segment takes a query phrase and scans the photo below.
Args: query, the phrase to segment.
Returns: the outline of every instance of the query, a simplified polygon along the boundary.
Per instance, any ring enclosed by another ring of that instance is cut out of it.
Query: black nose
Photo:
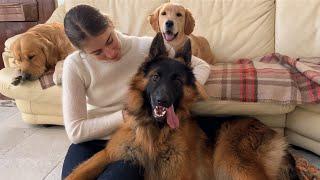
[[[167,28],[171,28],[174,24],[173,21],[169,20],[168,21],[167,20],[165,24]]]
[[[31,78],[31,74],[23,72],[22,71],[21,77],[22,75],[22,80],[29,80]]]
[[[165,94],[158,94],[156,97],[156,99],[157,105],[167,107],[169,102],[169,96]]]
[[[157,100],[158,105],[161,106],[166,106],[166,105],[168,101],[164,100]]]

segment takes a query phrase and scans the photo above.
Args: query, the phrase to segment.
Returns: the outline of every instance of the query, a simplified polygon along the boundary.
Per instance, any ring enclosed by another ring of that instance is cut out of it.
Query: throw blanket
[[[275,53],[260,58],[250,59],[240,59],[234,63],[221,63],[211,66],[212,69],[208,80],[205,86],[206,89],[210,98],[218,100],[229,100],[245,102],[265,102],[285,104],[295,104],[318,103],[320,102],[320,58],[302,58],[298,59]]]
[[[54,69],[49,69],[51,70],[46,71],[39,79],[42,89],[46,89],[50,87],[55,85],[55,84],[53,80]]]
[[[298,176],[299,176],[301,180],[316,180],[320,179],[320,157],[313,153],[305,150],[301,148],[297,147],[291,147],[290,146],[289,151],[293,156],[296,162],[296,169],[298,172]]]
[[[44,73],[44,75],[39,78],[39,79],[42,89],[46,89],[52,86],[57,85],[61,85],[62,83],[62,72],[63,64],[64,60],[60,60],[62,61],[58,61],[55,67],[55,69],[51,69]]]

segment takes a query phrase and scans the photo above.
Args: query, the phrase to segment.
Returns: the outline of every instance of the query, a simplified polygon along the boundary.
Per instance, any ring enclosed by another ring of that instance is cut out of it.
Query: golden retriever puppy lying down
[[[35,80],[42,76],[44,72],[52,68],[54,68],[57,62],[64,59],[67,55],[74,51],[75,49],[70,42],[65,34],[63,24],[59,23],[53,23],[49,24],[40,24],[35,26],[31,28],[27,31],[19,36],[13,43],[10,47],[14,57],[14,61],[17,66],[18,74],[14,79],[12,83],[13,85],[17,85],[21,83],[26,80]]]
[[[195,21],[190,11],[181,5],[174,3],[166,3],[156,9],[149,17],[149,22],[154,30],[157,32],[161,32],[165,41],[172,47],[173,47],[176,52],[181,49],[188,38],[188,35],[191,41],[192,47],[192,54],[204,60],[210,64],[214,64],[214,56],[210,48],[208,41],[203,37],[199,36],[195,36],[191,34],[194,31]]]

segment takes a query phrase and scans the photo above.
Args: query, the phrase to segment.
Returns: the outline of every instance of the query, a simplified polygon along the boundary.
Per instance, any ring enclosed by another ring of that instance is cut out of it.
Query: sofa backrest
[[[218,62],[229,62],[239,58],[251,58],[264,55],[273,52],[279,52],[294,56],[320,56],[320,0],[309,0],[305,1],[297,0],[197,0],[65,0],[63,7],[65,12],[76,5],[83,4],[87,4],[98,8],[102,12],[110,15],[115,22],[117,28],[122,32],[132,35],[143,36],[143,35],[152,36],[155,34],[148,23],[147,18],[157,7],[166,2],[173,2],[181,4],[190,9],[195,19],[196,23],[194,34],[203,36],[207,38]],[[59,18],[64,16],[60,15]]]
[[[196,24],[194,34],[205,36],[208,40],[218,62],[229,62],[239,58],[250,58],[263,55],[274,51],[274,17],[275,9],[274,0],[193,0],[172,0],[172,2],[176,2],[181,4],[190,9],[196,20]]]
[[[111,17],[115,24],[118,29],[122,32],[127,34],[140,36],[144,35],[153,36],[154,34],[150,25],[149,24],[147,19],[148,15],[152,13],[154,9],[158,7],[162,4],[169,1],[161,0],[65,0],[65,7],[66,11],[75,6],[81,4],[87,4],[93,6],[97,8],[102,12],[107,14]]]
[[[275,51],[281,53],[291,56],[296,57],[320,57],[320,0],[276,0],[276,12],[275,35]]]

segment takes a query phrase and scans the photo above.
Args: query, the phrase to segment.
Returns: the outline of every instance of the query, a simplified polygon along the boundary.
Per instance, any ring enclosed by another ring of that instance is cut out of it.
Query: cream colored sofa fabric
[[[319,33],[320,25],[320,0],[276,0],[276,14],[275,37],[275,48],[276,52],[282,53],[294,57],[320,57],[320,37]]]
[[[71,8],[77,5],[82,4],[87,4],[98,8],[102,12],[107,14],[111,17],[114,22],[117,29],[124,33],[131,35],[135,35],[140,36],[147,35],[152,36],[156,34],[152,29],[148,22],[147,17],[149,15],[158,7],[162,4],[170,1],[166,0],[106,0],[65,0],[65,10],[67,11]]]
[[[235,114],[242,115],[274,115],[285,114],[294,110],[295,106],[296,105],[284,105],[268,103],[252,103],[248,102],[226,101],[221,101],[209,100],[207,101],[202,101],[197,103],[193,106],[192,110],[194,113],[212,115],[231,115]]]
[[[277,52],[297,57],[309,57],[320,56],[320,0],[314,0],[236,0],[171,0],[181,4],[190,9],[196,21],[194,34],[203,36],[207,38],[218,62],[231,62],[238,58],[252,58],[273,52]],[[195,104],[193,111],[197,113],[216,115],[228,115],[233,114],[254,116],[281,133],[285,132],[291,143],[303,147],[316,153],[320,154],[320,105],[284,105],[269,103],[245,103],[229,101],[218,101],[210,100]],[[12,86],[10,82],[15,70],[9,67],[14,67],[12,55],[9,49],[11,43],[16,39],[18,35],[7,40],[5,44],[5,52],[2,54],[6,68],[0,70],[0,92],[15,99],[24,121],[34,124],[63,124],[61,108],[61,87],[57,86],[42,90],[38,81],[26,83],[22,86]],[[65,0],[63,5],[55,10],[48,22],[62,22],[66,12],[77,4],[89,4],[110,15],[115,23],[117,29],[128,34],[142,36],[146,35],[151,36],[155,34],[148,23],[147,18],[157,7],[170,0],[69,0]]]
[[[5,68],[0,71],[0,92],[6,96],[16,99],[16,103],[21,113],[23,120],[28,123],[33,124],[52,124],[63,125],[62,111],[61,104],[61,86],[54,86],[50,88],[44,90],[42,89],[39,81],[29,82],[19,86],[15,86],[11,85],[12,78],[15,74],[14,68]]]
[[[303,137],[310,140],[310,141],[311,142],[320,142],[320,117],[319,113],[310,111],[299,107],[297,107],[295,111],[288,114],[286,124],[287,129],[290,130],[290,135],[293,136],[301,136],[300,140]],[[308,144],[309,141],[303,142],[299,142],[297,138],[298,144],[298,145],[302,145],[308,149],[310,149],[314,147],[314,143],[309,143]],[[320,144],[318,144],[318,149],[316,153],[320,153]]]
[[[308,150],[317,154],[320,155],[320,145],[319,141],[316,141],[305,136],[299,134],[295,132],[290,130],[291,129],[286,129],[285,132],[285,134],[290,143]]]
[[[4,69],[0,71],[1,93],[9,97],[16,99],[21,99],[31,101],[33,101],[46,104],[47,103],[59,105],[61,105],[61,86],[54,86],[50,88],[44,90],[42,89],[39,81],[35,81],[30,83],[28,82],[21,84],[23,85],[17,86],[11,85],[12,77],[14,77],[15,73],[15,72],[14,68],[4,68]]]
[[[298,107],[302,108],[309,111],[317,113],[320,113],[320,104],[310,104],[306,105],[298,105]]]
[[[275,41],[275,51],[281,53],[294,57],[320,57],[320,0],[314,0],[302,1],[300,0],[276,0]],[[320,155],[320,105],[298,105],[295,111],[288,114],[286,122],[286,129],[285,133],[291,143],[314,152]]]
[[[207,38],[213,50],[217,62],[230,62],[239,58],[251,58],[264,55],[269,53],[274,52],[274,41],[275,7],[274,0],[206,0],[202,1],[194,0],[173,0],[170,2],[176,2],[181,4],[190,9],[196,20],[196,24],[194,34],[201,35]]]

